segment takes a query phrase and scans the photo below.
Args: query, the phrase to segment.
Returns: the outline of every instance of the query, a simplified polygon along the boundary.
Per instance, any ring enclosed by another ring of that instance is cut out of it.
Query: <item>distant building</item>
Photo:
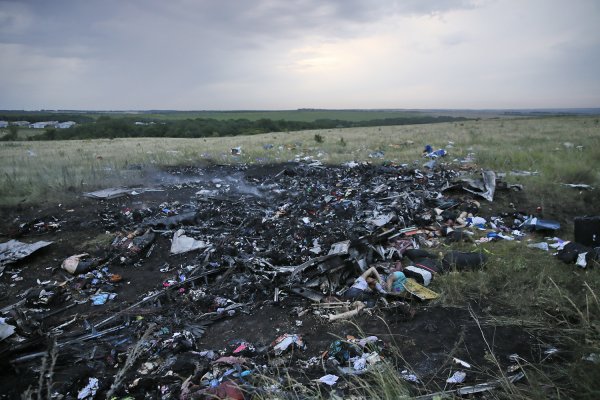
[[[29,125],[30,128],[38,129],[42,129],[48,127],[55,127],[58,123],[58,121],[43,121],[39,122],[36,122]]]
[[[75,125],[76,125],[76,122],[72,121],[65,121],[67,122],[62,122],[55,125],[56,128],[62,129],[66,129],[70,128]]]
[[[9,126],[7,125],[9,125],[7,121],[0,121],[0,128],[5,128]]]
[[[30,126],[30,122],[28,121],[14,121],[9,124],[12,125],[22,127],[26,127]]]

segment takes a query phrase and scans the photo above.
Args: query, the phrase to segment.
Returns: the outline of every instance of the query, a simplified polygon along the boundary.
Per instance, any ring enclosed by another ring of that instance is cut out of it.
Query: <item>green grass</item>
[[[402,379],[398,373],[398,367],[388,360],[384,360],[371,367],[368,372],[363,375],[353,376],[341,376],[334,389],[344,385],[346,394],[352,396],[343,398],[359,399],[402,400],[411,398],[408,383]],[[252,382],[255,387],[262,388],[270,388],[263,392],[253,393],[251,398],[259,400],[272,400],[285,398],[296,399],[342,399],[339,395],[330,389],[326,389],[326,385],[319,383],[314,380],[302,383],[293,378],[283,371],[278,371],[275,376],[259,375]]]
[[[386,111],[364,110],[275,110],[273,111],[187,111],[135,113],[131,114],[125,113],[119,113],[119,115],[132,117],[137,115],[141,119],[168,120],[194,119],[198,118],[223,120],[234,119],[246,119],[252,121],[263,119],[311,122],[320,119],[336,119],[354,122],[371,120],[375,119],[392,118],[412,117],[429,115],[428,113],[413,111]]]
[[[19,140],[23,140],[40,135],[46,132],[46,129],[39,129],[19,127],[17,135]],[[1,138],[9,133],[9,132],[7,128],[2,128],[4,129],[0,129],[0,138]]]
[[[272,133],[259,135],[201,139],[161,138],[34,142],[0,142],[0,186],[4,189],[0,195],[0,204],[9,205],[24,201],[34,202],[51,197],[59,197],[67,191],[75,192],[118,184],[137,184],[141,173],[130,168],[131,163],[156,168],[169,165],[194,165],[208,161],[223,163],[274,163],[292,160],[297,156],[311,156],[324,162],[334,164],[352,160],[366,160],[376,163],[384,162],[405,163],[419,166],[424,162],[420,156],[425,143],[441,148],[451,141],[455,143],[445,162],[475,152],[478,165],[498,171],[535,170],[541,173],[536,177],[507,177],[508,181],[524,184],[527,191],[541,194],[547,207],[561,207],[566,199],[580,209],[598,200],[597,191],[580,193],[559,183],[586,183],[598,186],[600,182],[599,170],[595,167],[600,160],[600,127],[593,117],[561,117],[555,118],[485,120],[454,123],[318,130],[288,133]],[[381,149],[386,153],[384,159],[371,159],[368,154]],[[242,146],[242,155],[238,157],[231,156],[229,148]],[[564,147],[564,141],[583,146],[582,150]],[[266,144],[273,145],[273,149],[263,149]],[[323,139],[321,143],[316,141],[315,136]]]
[[[303,110],[251,110],[229,111],[158,111],[154,112],[148,111],[132,111],[112,112],[108,111],[94,112],[79,112],[75,115],[97,119],[102,116],[125,117],[135,120],[158,120],[169,121],[198,118],[223,120],[234,119],[246,119],[252,121],[263,119],[312,122],[318,119],[337,119],[354,122],[371,120],[375,119],[392,118],[413,117],[433,115],[450,115],[461,116],[466,113],[471,117],[480,115],[469,112],[451,111],[444,113],[424,111],[362,110],[330,110],[324,109],[320,110],[307,109]],[[63,114],[70,118],[73,114],[68,112],[60,113],[45,115],[50,119],[60,118]],[[24,120],[36,115],[36,113],[24,113],[22,116]]]
[[[40,135],[46,132],[46,129],[23,128],[19,128],[18,135],[19,139],[26,139]]]
[[[572,228],[569,220],[574,214],[600,214],[600,171],[600,127],[597,117],[557,117],[547,118],[497,119],[440,124],[321,130],[206,139],[133,139],[33,142],[0,142],[0,204],[5,206],[68,199],[73,202],[82,191],[118,185],[134,185],[144,181],[144,171],[175,165],[195,165],[208,162],[229,163],[277,163],[308,156],[332,164],[353,160],[366,160],[375,163],[406,163],[419,167],[425,162],[420,156],[424,144],[442,147],[453,141],[446,163],[474,152],[478,167],[507,173],[513,170],[539,171],[539,175],[523,177],[507,175],[506,181],[525,185],[522,193],[500,195],[494,204],[483,203],[483,210],[505,211],[510,197],[522,201],[516,207],[542,207],[547,218],[557,218],[567,223],[561,233],[569,240]],[[483,270],[448,273],[437,278],[430,288],[442,294],[437,304],[464,307],[481,304],[480,319],[483,324],[516,326],[543,338],[563,352],[561,362],[525,365],[526,383],[507,385],[489,394],[489,398],[556,398],[596,399],[600,397],[600,365],[581,359],[591,353],[600,353],[600,273],[596,270],[584,270],[560,262],[548,253],[528,248],[522,242],[499,242],[476,246],[472,244],[454,245],[458,250],[487,250],[490,259]],[[364,390],[356,393],[370,398],[389,399],[406,397],[406,389],[394,374],[381,374],[353,384]],[[590,191],[580,191],[565,187],[560,183],[585,183],[596,187]],[[306,396],[327,397],[325,393],[314,386]],[[371,159],[368,155],[377,149],[385,152],[384,159]],[[231,156],[230,148],[242,147],[242,156]],[[265,144],[274,145],[271,149],[262,148]]]
[[[525,369],[529,385],[517,385],[514,393],[497,393],[499,398],[525,398],[529,399],[568,398],[595,399],[600,393],[600,365],[582,359],[592,353],[597,353],[600,348],[600,304],[599,300],[600,276],[596,270],[583,270],[572,264],[566,265],[542,250],[526,248],[527,243],[503,241],[481,245],[462,245],[453,247],[466,251],[487,251],[489,260],[482,270],[453,272],[439,276],[431,287],[441,293],[439,304],[463,307],[472,304],[484,307],[481,313],[485,315],[483,323],[494,326],[513,326],[528,331],[532,336],[544,338],[548,344],[558,348],[563,359],[558,363],[548,363],[528,364]]]

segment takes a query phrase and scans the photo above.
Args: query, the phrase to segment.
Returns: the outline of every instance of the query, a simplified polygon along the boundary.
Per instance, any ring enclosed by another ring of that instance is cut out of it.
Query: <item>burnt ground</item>
[[[413,385],[415,395],[449,388],[446,378],[461,367],[451,361],[454,356],[471,364],[464,385],[489,381],[499,373],[493,354],[504,371],[511,365],[510,354],[534,361],[544,358],[544,340],[518,328],[478,324],[475,315],[482,315],[487,304],[470,304],[469,309],[432,306],[413,298],[406,300],[418,311],[411,320],[396,307],[380,305],[348,321],[328,322],[325,308],[311,307],[312,301],[291,292],[291,287],[304,286],[333,296],[359,276],[359,260],[369,265],[400,258],[397,253],[382,257],[374,248],[392,249],[390,235],[403,227],[432,225],[426,215],[443,201],[452,200],[457,209],[473,196],[454,190],[441,197],[441,188],[460,176],[460,171],[445,169],[427,173],[393,166],[324,167],[304,164],[288,164],[275,166],[178,168],[150,178],[147,186],[161,189],[107,200],[76,196],[72,202],[1,209],[0,243],[14,238],[27,243],[43,240],[54,242],[25,259],[8,265],[0,281],[0,307],[7,322],[16,326],[16,333],[0,343],[0,398],[18,398],[29,389],[60,398],[76,398],[92,377],[99,380],[96,398],[104,398],[119,371],[127,367],[115,394],[137,398],[178,398],[201,393],[210,381],[209,370],[217,380],[229,369],[233,380],[254,390],[262,390],[256,377],[284,370],[303,384],[328,373],[340,375],[340,370],[325,353],[338,338],[378,336],[378,355],[415,374],[421,382]],[[294,280],[282,267],[295,266],[326,254],[333,243],[350,240],[350,251],[304,269]],[[208,247],[174,255],[169,253],[174,232],[181,228],[188,236],[211,243]],[[60,268],[68,256],[87,252],[93,262],[87,273],[72,275]],[[282,334],[301,334],[305,349],[290,348],[276,355],[272,343]],[[523,193],[498,191],[499,205],[523,200]],[[244,355],[245,363],[232,366],[213,362],[215,357]],[[91,305],[90,295],[110,292],[117,295],[103,305]],[[393,213],[393,218],[382,227],[369,222],[374,217]],[[137,345],[137,357],[129,367],[125,361]],[[232,352],[243,342],[251,346],[238,354]],[[182,394],[182,383],[188,378],[192,388]],[[422,230],[421,235],[436,242],[430,231]],[[137,306],[131,306],[152,294],[157,296]],[[132,244],[132,240],[146,234],[152,237]],[[275,288],[281,289],[279,301],[274,301]],[[342,382],[336,387],[343,393],[346,387]],[[47,356],[52,347],[57,358]],[[491,213],[484,206],[480,214]]]

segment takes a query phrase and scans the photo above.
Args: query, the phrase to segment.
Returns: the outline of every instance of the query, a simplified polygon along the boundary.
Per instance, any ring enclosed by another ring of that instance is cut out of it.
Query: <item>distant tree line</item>
[[[246,135],[274,132],[284,132],[314,129],[328,129],[354,127],[381,126],[463,121],[468,119],[463,117],[433,116],[421,116],[379,119],[355,122],[333,119],[321,119],[310,122],[263,119],[252,121],[245,119],[234,119],[222,120],[201,118],[170,121],[139,121],[145,124],[135,124],[133,119],[126,117],[118,117],[102,116],[92,123],[83,123],[68,129],[46,129],[45,133],[30,138],[30,140],[61,140],[107,138],[164,137],[195,138]]]
[[[65,121],[73,121],[79,124],[94,122],[94,118],[88,115],[84,115],[79,113],[72,114],[66,113],[51,113],[29,112],[20,111],[18,112],[9,112],[5,111],[0,113],[0,121],[7,121],[11,122],[18,121],[39,122],[56,120]]]

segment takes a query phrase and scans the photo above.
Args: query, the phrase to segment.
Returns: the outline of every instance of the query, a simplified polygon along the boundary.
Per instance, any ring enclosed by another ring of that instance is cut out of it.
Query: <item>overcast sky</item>
[[[175,109],[182,110],[333,108],[503,108],[600,107],[600,0],[173,0],[0,0],[0,109]]]

